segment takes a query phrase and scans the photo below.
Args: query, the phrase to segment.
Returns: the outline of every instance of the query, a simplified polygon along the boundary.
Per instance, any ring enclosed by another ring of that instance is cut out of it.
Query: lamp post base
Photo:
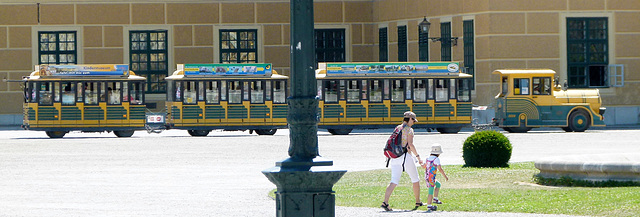
[[[332,161],[318,157],[308,160],[298,160],[290,158],[277,162],[275,167],[267,169],[262,172],[269,180],[277,186],[276,197],[276,216],[281,217],[316,217],[335,216],[335,193],[332,189],[333,185],[346,173],[346,170],[336,170]]]

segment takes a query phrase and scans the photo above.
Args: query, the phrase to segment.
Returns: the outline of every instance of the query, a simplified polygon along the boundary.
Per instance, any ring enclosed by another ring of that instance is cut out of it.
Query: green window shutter
[[[473,20],[463,21],[463,29],[464,57],[464,66],[467,73],[475,77],[474,75],[475,71],[475,67],[474,64],[475,60],[474,49],[474,25]],[[471,82],[471,90],[475,89],[475,82]]]
[[[406,26],[398,26],[398,61],[401,62],[406,62],[408,58],[407,57],[407,30]]]
[[[379,62],[388,62],[388,42],[387,29],[386,27],[384,28],[380,28],[379,31]]]

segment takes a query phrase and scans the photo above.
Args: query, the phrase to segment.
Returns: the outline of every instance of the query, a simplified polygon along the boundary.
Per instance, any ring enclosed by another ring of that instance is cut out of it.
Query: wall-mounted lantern
[[[428,33],[431,23],[426,19],[426,15],[423,20],[423,21],[420,22],[418,26],[423,32]],[[447,39],[443,39],[442,37],[429,37],[428,39],[432,40],[434,42],[438,41],[442,42]],[[454,46],[458,45],[457,44],[458,37],[451,37],[450,40],[452,45]]]

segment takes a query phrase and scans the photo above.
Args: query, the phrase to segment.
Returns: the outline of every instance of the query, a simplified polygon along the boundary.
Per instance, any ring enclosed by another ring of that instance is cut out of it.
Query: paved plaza
[[[280,130],[273,136],[250,135],[246,132],[213,131],[208,137],[190,137],[186,131],[171,130],[158,134],[148,134],[143,131],[136,132],[132,138],[116,138],[113,134],[101,133],[69,133],[62,139],[48,139],[44,132],[15,130],[0,130],[0,216],[275,216],[275,201],[268,197],[268,192],[276,187],[260,171],[274,166],[275,162],[287,158],[289,139],[287,130]],[[525,134],[506,134],[514,146],[511,162],[533,161],[542,157],[578,154],[593,154],[640,153],[640,148],[637,144],[640,132],[637,128],[620,128],[608,130],[598,129],[590,130],[585,133],[565,133],[559,129],[535,130]],[[385,161],[381,149],[388,136],[390,129],[355,131],[349,136],[333,136],[324,131],[319,132],[319,152],[323,157],[333,160],[336,168],[354,171],[384,169]],[[451,136],[417,129],[415,141],[419,153],[427,154],[432,143],[442,143],[444,152],[441,156],[444,165],[463,165],[461,149],[463,141],[474,132],[467,130]],[[383,212],[378,208],[364,208],[336,207],[336,216],[427,216],[424,211],[406,212]],[[449,212],[445,211],[429,213],[428,216],[550,216],[542,215],[503,213],[467,213]]]

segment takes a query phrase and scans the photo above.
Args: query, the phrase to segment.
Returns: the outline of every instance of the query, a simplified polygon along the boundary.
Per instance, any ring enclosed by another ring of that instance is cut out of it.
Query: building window
[[[441,44],[441,61],[451,61],[451,23],[449,22],[444,22],[446,23],[441,23],[440,28],[441,26],[441,35],[442,39]]]
[[[429,48],[428,44],[429,40],[429,36],[427,31],[423,31],[422,28],[418,28],[419,34],[419,61],[429,61]]]
[[[316,62],[345,62],[345,29],[315,29],[315,46]]]
[[[379,31],[379,62],[388,62],[388,38],[387,33],[387,29],[386,27],[384,28],[380,28]]]
[[[567,18],[567,52],[568,74],[568,85],[573,88],[592,87],[606,87],[608,83],[607,80],[608,50],[608,21],[606,17],[604,18]]]
[[[464,65],[467,74],[474,75],[475,69],[474,64],[475,60],[474,51],[474,25],[473,20],[463,21],[463,27],[464,59]],[[471,82],[470,85],[472,91],[475,87],[474,82]]]
[[[77,64],[77,50],[76,31],[44,32],[38,32],[39,50],[39,64]]]
[[[130,68],[137,74],[147,78],[147,83],[145,91],[152,93],[161,93],[166,91],[166,84],[163,79],[168,75],[167,48],[167,30],[154,30],[152,31],[130,31]]]
[[[401,62],[406,62],[408,58],[407,57],[407,30],[406,26],[398,26],[398,61]]]
[[[257,54],[257,30],[253,29],[247,29],[243,30],[220,30],[220,53],[221,51],[220,60],[221,63],[256,63],[258,59]]]

